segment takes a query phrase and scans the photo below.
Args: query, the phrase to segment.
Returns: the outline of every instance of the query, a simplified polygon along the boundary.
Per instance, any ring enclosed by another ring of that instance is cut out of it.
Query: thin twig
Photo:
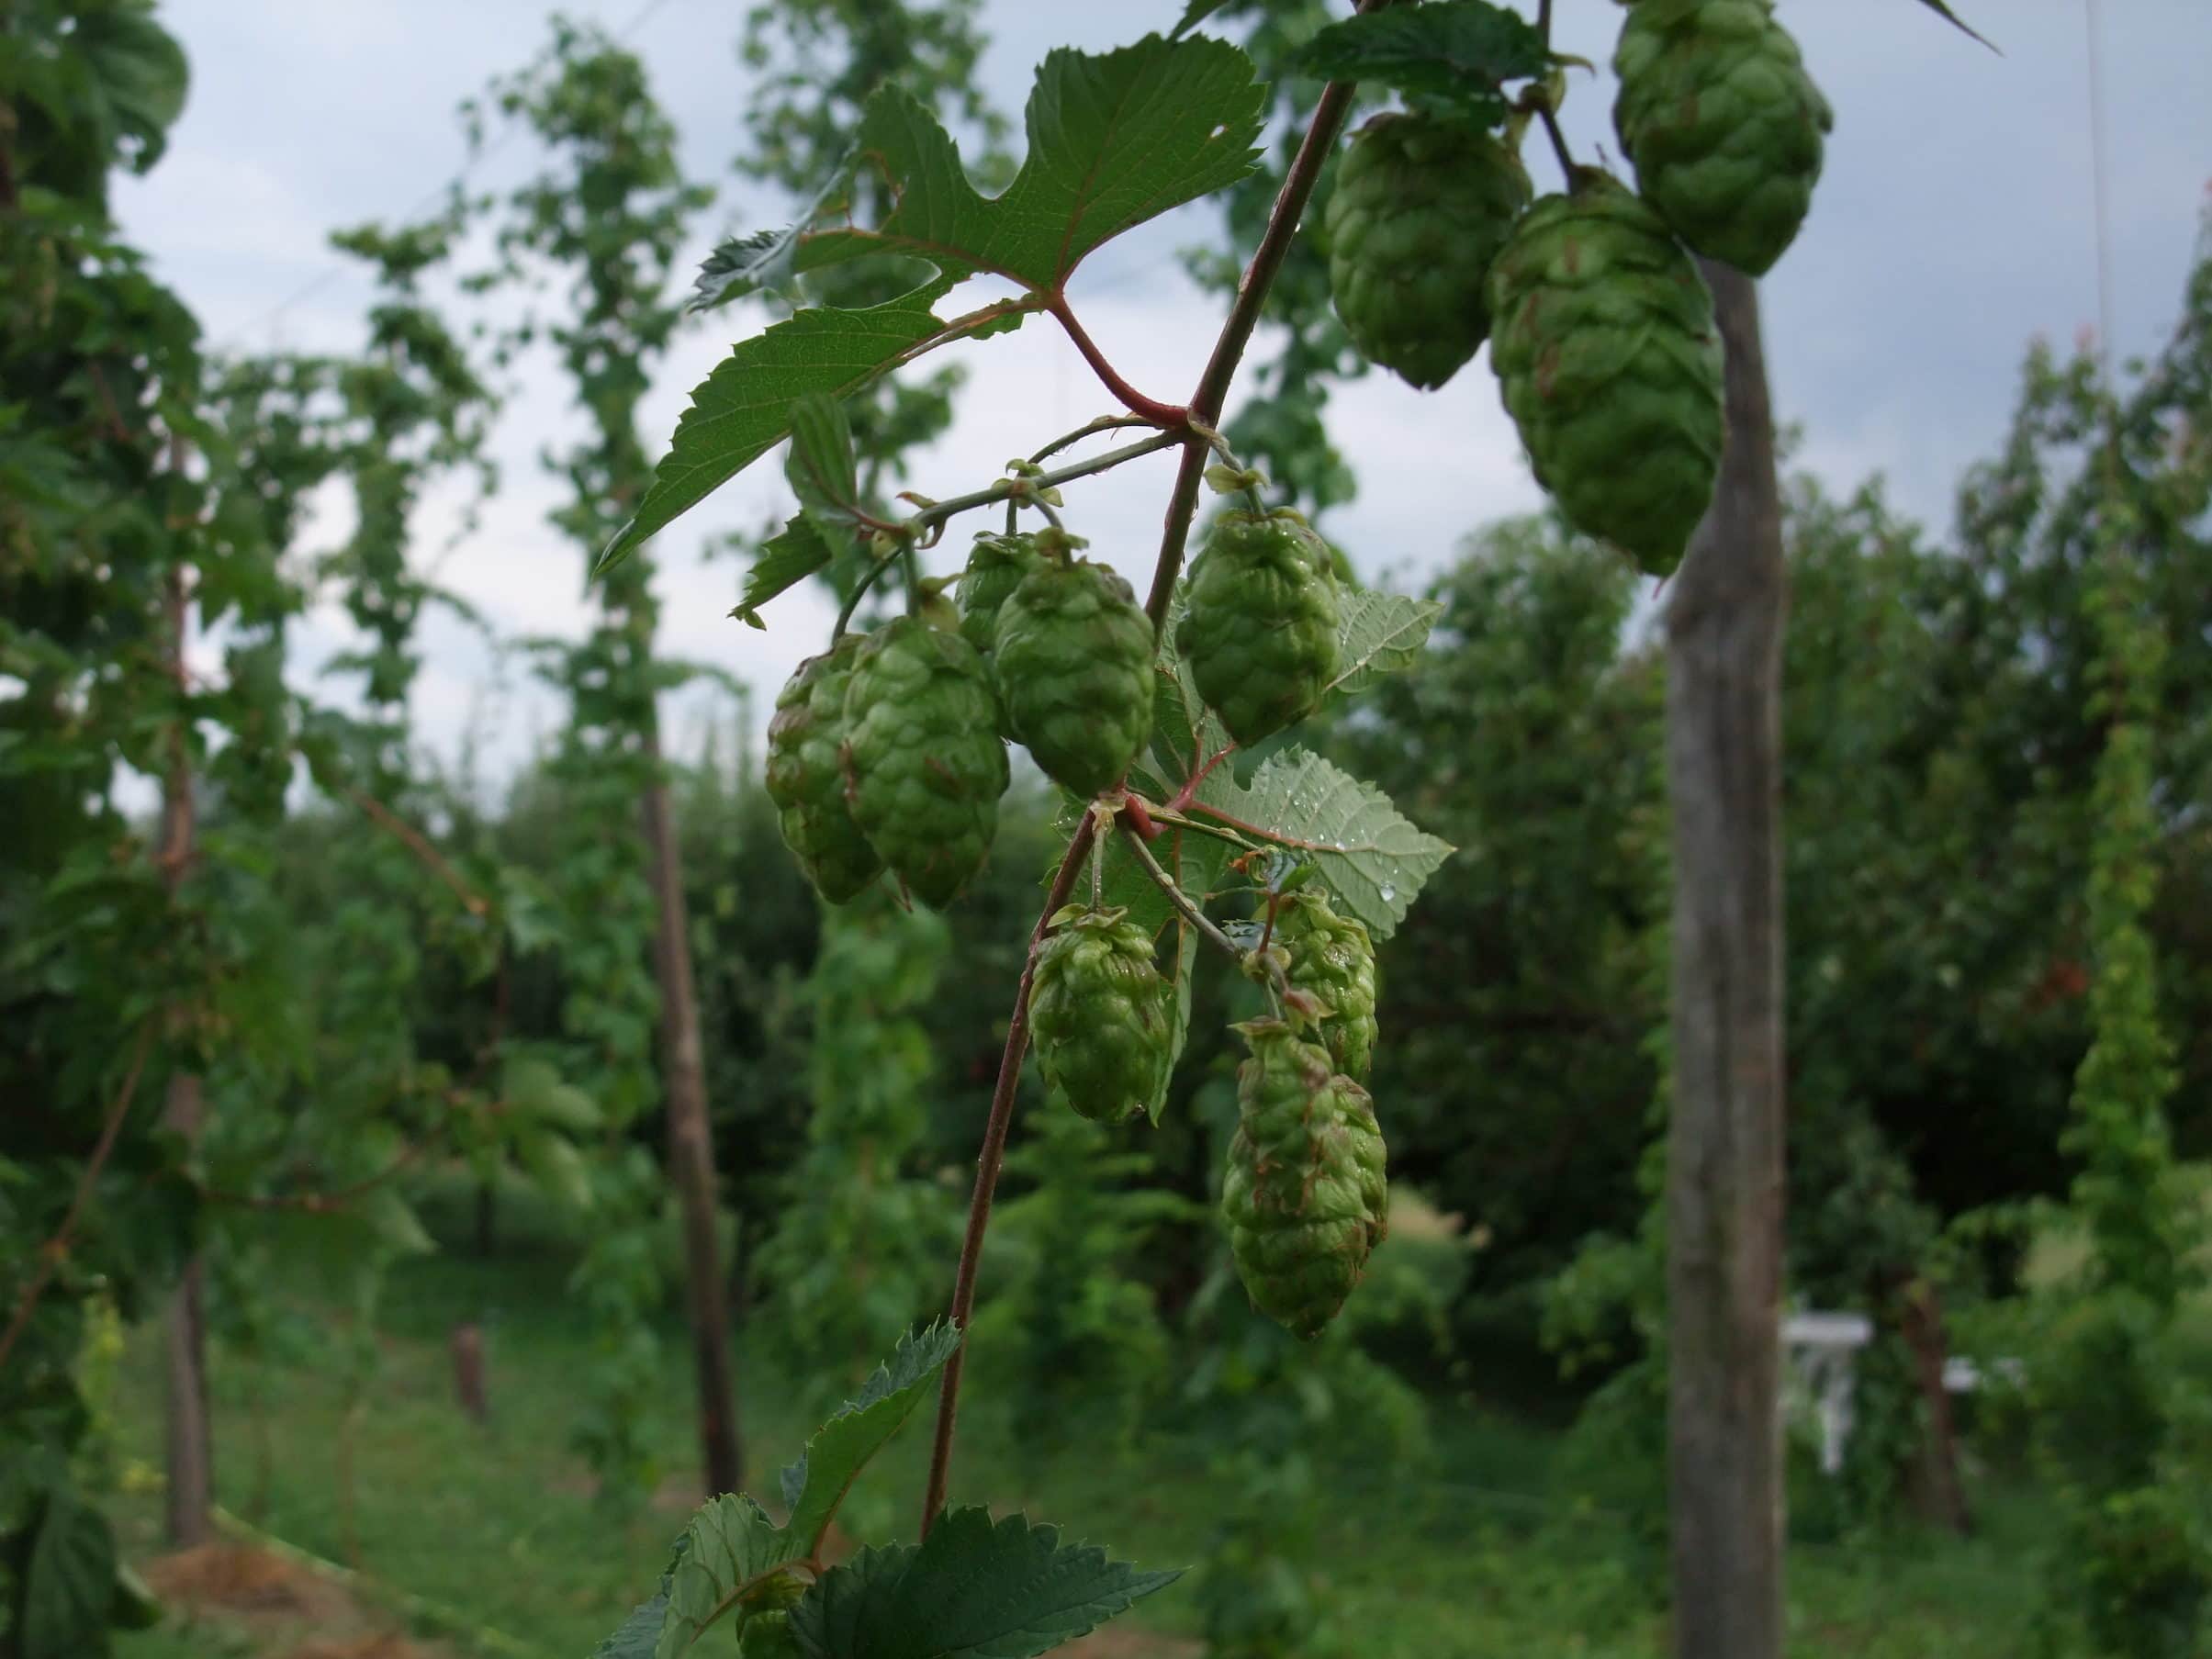
[[[455,893],[469,914],[481,918],[489,913],[490,902],[474,891],[420,831],[380,801],[358,788],[346,788],[345,796],[374,822],[395,836]]]
[[[832,629],[830,639],[833,645],[842,637],[848,628],[859,604],[880,577],[898,561],[898,549],[878,558],[859,577],[852,591],[843,603]]]
[[[1566,187],[1573,190],[1578,170],[1566,145],[1564,134],[1555,112],[1546,105],[1539,105],[1538,114],[1564,175]]]
[[[1034,505],[1030,499],[1035,493],[1102,473],[1185,442],[1183,433],[1160,432],[1148,439],[1061,467],[1025,477],[1002,477],[984,488],[933,503],[908,521],[908,527],[918,537],[959,513],[1009,499]],[[1071,434],[1063,443],[1073,443],[1084,433]]]
[[[1246,954],[1207,915],[1195,899],[1162,868],[1133,827],[1122,824],[1124,838],[1144,869],[1178,913],[1207,941],[1236,962],[1241,962]]]
[[[407,1144],[387,1164],[376,1172],[342,1187],[322,1192],[275,1194],[241,1194],[202,1189],[199,1196],[208,1202],[262,1211],[294,1211],[309,1214],[324,1214],[341,1210],[352,1202],[402,1172],[420,1159],[432,1140],[444,1132],[441,1127],[421,1140]]]
[[[39,1250],[38,1263],[19,1297],[5,1333],[0,1335],[0,1371],[4,1369],[46,1287],[66,1255],[73,1237],[127,1116],[147,1058],[152,1032],[152,1024],[141,1024],[127,1074],[104,1119],[101,1131],[57,1230]]]
[[[1535,106],[1562,171],[1566,187],[1572,190],[1578,172],[1548,95],[1533,86],[1530,91],[1536,98]],[[1552,39],[1553,0],[1540,0],[1537,23],[1537,29],[1545,50],[1549,51]]]
[[[1003,1159],[1028,1036],[1028,1003],[1038,948],[1054,914],[1068,902],[1094,835],[1095,818],[1086,811],[1073,835],[1028,941],[978,1162],[950,1313],[951,1321],[965,1333],[972,1309],[977,1272]],[[945,1506],[965,1348],[964,1337],[943,1370],[920,1536],[926,1539],[935,1519]]]
[[[1102,432],[1140,426],[1151,427],[1153,423],[1140,415],[1125,414],[1100,417],[1072,432],[1060,436],[1032,454],[1028,458],[1032,465],[1041,465],[1045,460],[1087,437]]]

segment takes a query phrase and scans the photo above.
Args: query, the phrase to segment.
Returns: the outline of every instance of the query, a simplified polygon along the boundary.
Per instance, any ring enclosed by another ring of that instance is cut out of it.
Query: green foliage
[[[880,897],[858,902],[825,917],[821,950],[805,992],[813,1015],[814,1039],[806,1068],[812,1108],[805,1126],[806,1153],[792,1171],[777,1228],[759,1251],[754,1267],[779,1314],[783,1339],[807,1371],[837,1379],[857,1376],[868,1356],[881,1351],[940,1289],[943,1258],[957,1238],[951,1193],[921,1178],[917,1164],[928,1130],[927,1103],[937,1066],[922,1015],[937,994],[949,947],[946,924],[927,912],[904,912]]]
[[[1208,1221],[1205,1208],[1161,1185],[1161,1164],[1144,1142],[1069,1112],[1049,1110],[1028,1117],[1027,1137],[1006,1154],[1005,1175],[1012,1190],[994,1207],[988,1278],[992,1290],[979,1309],[971,1336],[994,1371],[1003,1366],[1015,1381],[1004,1393],[1016,1444],[1039,1444],[1072,1419],[1085,1422],[1087,1437],[1127,1447],[1148,1419],[1172,1361],[1171,1337],[1159,1306],[1155,1271],[1173,1230]]]
[[[922,102],[893,84],[869,96],[854,139],[893,204],[874,228],[833,221],[800,234],[792,265],[801,275],[868,255],[926,260],[938,275],[907,292],[864,309],[811,307],[744,343],[699,387],[635,515],[609,544],[599,566],[603,572],[779,442],[791,429],[790,410],[811,392],[843,398],[950,340],[1005,332],[1058,294],[1079,260],[1106,241],[1184,202],[1233,182],[1250,170],[1260,95],[1242,55],[1215,41],[1148,39],[1106,55],[1055,50],[1041,64],[1028,110],[1029,156],[1003,195],[986,198],[968,181],[950,137]],[[1006,277],[1026,292],[941,321],[931,308],[963,278],[982,273]],[[849,203],[824,203],[835,219]]]
[[[938,1326],[902,1339],[893,1355],[809,1440],[806,1455],[782,1474],[791,1518],[780,1527],[749,1496],[723,1494],[702,1508],[676,1546],[661,1590],[600,1645],[601,1659],[679,1659],[726,1617],[736,1616],[746,1653],[789,1651],[780,1617],[789,1609],[789,1642],[814,1659],[902,1654],[935,1659],[998,1654],[1022,1659],[1081,1635],[1178,1576],[1109,1561],[1101,1549],[1060,1544],[1057,1530],[1012,1515],[995,1523],[982,1508],[946,1510],[920,1545],[870,1546],[849,1562],[825,1569],[820,1558],[824,1535],[860,1472],[907,1418],[962,1339],[953,1327]]]
[[[1480,125],[1495,125],[1508,114],[1503,84],[1546,74],[1554,62],[1545,39],[1523,16],[1486,0],[1437,0],[1419,6],[1377,9],[1334,24],[1318,33],[1296,58],[1298,69],[1320,79],[1380,82],[1419,102]]]
[[[995,1521],[979,1507],[946,1510],[920,1546],[874,1546],[819,1578],[792,1610],[792,1628],[811,1659],[1027,1659],[1082,1635],[1179,1577],[1178,1572],[1147,1572],[1110,1559],[1096,1546],[1060,1544],[1057,1528],[1033,1525],[1018,1514]]]

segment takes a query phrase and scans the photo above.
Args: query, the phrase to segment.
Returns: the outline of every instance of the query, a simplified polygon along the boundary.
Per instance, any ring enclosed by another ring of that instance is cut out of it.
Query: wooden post
[[[742,1488],[743,1452],[734,1410],[735,1379],[715,1224],[716,1178],[678,844],[657,729],[649,728],[645,740],[655,772],[640,803],[656,901],[655,956],[661,1005],[661,1037],[669,1171],[679,1198],[684,1243],[687,1300],[694,1349],[703,1481],[709,1496]]]
[[[453,1326],[449,1334],[449,1350],[454,1371],[456,1397],[464,1412],[477,1424],[488,1423],[489,1412],[482,1326],[472,1321]]]
[[[1783,1460],[1778,1397],[1784,1168],[1783,922],[1780,858],[1780,653],[1787,600],[1773,431],[1754,281],[1732,269],[1703,261],[1726,353],[1727,439],[1714,499],[1675,581],[1667,611],[1667,754],[1674,853],[1672,1032],[1675,1067],[1668,1153],[1669,1479],[1676,1653],[1682,1659],[1780,1659],[1783,1608]]]
[[[213,1539],[211,1436],[207,1389],[203,1270],[196,1254],[185,1268],[163,1320],[165,1400],[165,1525],[168,1542],[178,1549],[207,1543]],[[169,765],[163,781],[160,860],[165,887],[173,899],[182,885],[194,855],[195,800],[189,745],[181,723],[171,732]],[[166,1088],[163,1121],[190,1143],[196,1142],[204,1120],[200,1079],[179,1069],[172,1071]],[[181,694],[187,682],[185,652],[189,613],[185,577],[182,566],[173,566],[165,581],[164,608],[173,672]]]

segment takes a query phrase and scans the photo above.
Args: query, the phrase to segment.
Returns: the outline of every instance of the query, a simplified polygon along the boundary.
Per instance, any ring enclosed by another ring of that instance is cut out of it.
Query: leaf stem
[[[884,572],[899,561],[899,551],[895,550],[872,562],[856,581],[853,590],[841,607],[831,632],[830,642],[833,646],[846,633],[859,604],[869,591]]]
[[[1555,112],[1546,105],[1539,105],[1538,114],[1562,171],[1566,187],[1573,190],[1578,170],[1566,145],[1564,134]]]
[[[1135,389],[1114,367],[1078,320],[1063,294],[1053,294],[1045,308],[1053,316],[1109,392],[1148,424],[1179,432],[1186,426],[1193,411],[1187,408],[1162,403]]]
[[[1554,100],[1548,89],[1531,86],[1530,91],[1538,115],[1563,173],[1565,185],[1571,192],[1574,186],[1578,169],[1567,146],[1554,106]],[[1546,53],[1551,48],[1554,0],[1539,0],[1537,28]]]
[[[1027,457],[1032,465],[1041,465],[1045,460],[1087,437],[1105,431],[1140,426],[1149,427],[1154,424],[1141,416],[1126,414],[1102,416],[1073,431],[1055,439]]]
[[[964,1336],[944,1366],[919,1537],[926,1539],[936,1518],[945,1506],[965,1348],[964,1335],[972,1311],[978,1267],[1004,1155],[1028,1037],[1028,1003],[1038,949],[1052,917],[1068,901],[1095,835],[1095,818],[1086,812],[1077,824],[1029,938],[979,1157],[949,1317]]]
[[[1026,478],[1000,478],[986,488],[934,503],[907,521],[906,528],[918,537],[935,530],[959,513],[1008,500],[1017,504],[1027,495],[1099,474],[1185,442],[1180,432],[1158,432],[1143,441]],[[1054,448],[1078,441],[1085,432],[1071,433]],[[1151,424],[1132,420],[1126,424]]]
[[[1246,954],[1213,922],[1207,918],[1196,900],[1163,869],[1135,830],[1125,824],[1122,828],[1125,840],[1143,869],[1183,918],[1205,939],[1233,960],[1241,962]]]

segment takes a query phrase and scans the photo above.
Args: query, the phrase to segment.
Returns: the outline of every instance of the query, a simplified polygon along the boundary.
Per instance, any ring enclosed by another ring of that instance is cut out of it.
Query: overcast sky
[[[1801,461],[1841,489],[1880,471],[1904,508],[1941,529],[1958,473],[1999,440],[2029,338],[2071,341],[2095,324],[2098,302],[2085,14],[2101,8],[2115,331],[2122,353],[2152,348],[2175,313],[2212,168],[2212,3],[2193,0],[1956,0],[2004,51],[1993,56],[1909,0],[1783,0],[1780,9],[1838,115],[1810,224],[1764,287],[1778,413],[1805,430]],[[466,160],[455,106],[539,50],[552,7],[532,0],[163,0],[193,63],[193,96],[162,165],[118,192],[123,223],[221,343],[342,349],[359,341],[365,286],[326,251],[331,228],[414,212]],[[1377,374],[1337,395],[1334,431],[1360,474],[1362,497],[1324,524],[1362,569],[1420,580],[1471,527],[1538,500],[1484,355],[1433,395]],[[580,632],[587,615],[579,554],[545,521],[564,488],[538,472],[535,456],[567,432],[557,387],[533,376],[510,408],[499,439],[506,485],[474,535],[439,558],[439,573],[509,633]],[[782,505],[780,470],[764,461],[657,542],[668,651],[717,663],[757,686],[756,724],[790,667],[826,635],[828,606],[811,590],[778,601],[765,635],[727,619],[741,570],[699,555],[709,534],[757,525]],[[576,0],[562,9],[625,32],[680,128],[691,170],[726,187],[701,234],[771,217],[729,174],[748,84],[733,46],[746,6],[714,0]],[[939,497],[987,483],[1007,457],[1112,407],[1053,326],[1036,321],[1016,334],[949,350],[972,371],[959,424],[916,467],[915,487]],[[1099,252],[1071,288],[1092,333],[1138,387],[1181,402],[1218,323],[1218,306],[1184,280],[1172,252],[1213,230],[1202,203]],[[473,723],[495,774],[558,727],[560,708],[513,675],[500,692],[490,657],[464,629],[432,620],[415,712],[425,741],[448,756]],[[1050,0],[985,0],[994,41],[982,79],[1001,106],[1018,111],[1038,57],[1054,43],[1105,49],[1173,22],[1183,0],[1094,6]],[[1171,464],[1156,456],[1070,490],[1071,525],[1138,581],[1150,566]],[[740,306],[696,324],[674,353],[642,416],[648,444],[661,445],[694,384],[762,318]],[[1578,151],[1612,151],[1608,78],[1575,75],[1565,122]],[[1564,0],[1560,47],[1603,63],[1620,15],[1610,0]],[[346,642],[343,619],[326,607],[301,631],[301,673]],[[532,166],[528,140],[510,139],[470,178],[492,185]],[[674,712],[676,741],[696,745],[712,702],[691,692]],[[421,529],[426,561],[453,529],[453,503],[432,501]],[[1527,151],[1540,189],[1557,184],[1547,154]]]

